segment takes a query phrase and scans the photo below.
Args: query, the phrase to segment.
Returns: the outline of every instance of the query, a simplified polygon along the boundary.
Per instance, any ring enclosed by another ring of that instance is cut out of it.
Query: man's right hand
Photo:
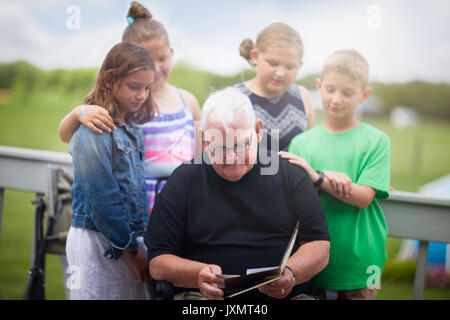
[[[201,293],[206,299],[211,300],[223,300],[224,291],[218,288],[224,285],[224,279],[216,276],[216,274],[221,274],[222,272],[221,267],[217,265],[207,265],[198,272],[197,281],[198,287]]]

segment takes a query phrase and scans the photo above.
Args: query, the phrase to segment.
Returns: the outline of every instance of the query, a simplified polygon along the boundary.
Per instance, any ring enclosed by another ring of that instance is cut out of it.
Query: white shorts
[[[68,276],[65,284],[70,294],[69,296],[71,300],[89,300],[93,299],[110,300],[137,300],[148,299],[147,285],[137,283],[137,277],[130,267],[127,265],[123,256],[116,260],[109,259],[103,256],[109,246],[107,239],[99,232],[71,226],[67,238],[66,247],[66,251],[68,266],[67,270]],[[139,249],[146,257],[146,248],[142,237],[137,238]]]

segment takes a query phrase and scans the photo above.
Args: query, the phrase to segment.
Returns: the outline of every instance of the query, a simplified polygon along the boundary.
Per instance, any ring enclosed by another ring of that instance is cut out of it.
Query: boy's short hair
[[[361,82],[363,89],[367,88],[368,84],[369,66],[368,61],[360,53],[355,50],[351,49],[347,49],[343,50],[339,50],[330,55],[325,61],[320,75],[321,79],[328,72],[334,72],[343,74],[347,74],[356,80]]]

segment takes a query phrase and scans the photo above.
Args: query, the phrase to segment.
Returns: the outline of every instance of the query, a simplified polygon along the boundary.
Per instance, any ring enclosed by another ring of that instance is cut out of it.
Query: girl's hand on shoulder
[[[103,132],[109,132],[116,129],[116,127],[113,120],[106,109],[100,106],[92,105],[81,105],[79,109],[77,116],[79,121],[94,132],[100,134]]]
[[[344,173],[329,171],[324,171],[325,176],[329,181],[331,185],[336,192],[338,192],[338,195],[341,197],[349,198],[353,191],[352,190],[352,180]]]
[[[309,164],[305,159],[291,153],[283,151],[281,151],[278,153],[283,159],[288,159],[290,163],[294,164],[304,169],[309,176],[311,180],[311,181],[315,182],[319,178],[317,173]]]

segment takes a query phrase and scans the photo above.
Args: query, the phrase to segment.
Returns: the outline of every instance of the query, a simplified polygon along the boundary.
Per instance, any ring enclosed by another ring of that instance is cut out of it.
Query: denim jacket
[[[74,172],[74,182],[72,186],[72,226],[89,229],[101,232],[107,239],[110,245],[105,254],[106,258],[115,259],[120,258],[122,250],[137,250],[137,242],[136,237],[143,236],[149,219],[148,207],[145,183],[143,173],[143,145],[141,133],[136,127],[126,126],[121,122],[116,124],[117,129],[113,130],[111,134],[105,133],[99,135],[82,125],[76,130],[69,144],[69,151],[73,158]]]

